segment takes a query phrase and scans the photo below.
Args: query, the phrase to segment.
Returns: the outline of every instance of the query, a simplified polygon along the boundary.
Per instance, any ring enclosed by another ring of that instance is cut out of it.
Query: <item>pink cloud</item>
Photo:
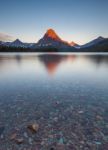
[[[7,41],[5,42],[9,41],[13,41],[14,39],[15,38],[9,35],[4,33],[0,33],[0,41]]]

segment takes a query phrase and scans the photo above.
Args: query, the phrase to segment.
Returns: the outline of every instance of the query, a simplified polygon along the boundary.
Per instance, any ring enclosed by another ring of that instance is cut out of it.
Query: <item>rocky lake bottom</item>
[[[108,77],[108,55],[71,55],[32,55],[18,55],[0,55],[0,150],[108,150]]]

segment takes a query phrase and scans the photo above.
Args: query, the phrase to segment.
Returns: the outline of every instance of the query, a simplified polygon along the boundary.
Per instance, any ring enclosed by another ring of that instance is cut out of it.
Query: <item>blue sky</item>
[[[29,42],[36,42],[41,38],[48,28],[52,28],[58,33],[61,38],[68,41],[72,41],[76,42],[80,44],[83,44],[99,36],[101,36],[108,37],[108,0],[0,0],[0,33],[8,35],[17,38],[21,39],[22,41]]]

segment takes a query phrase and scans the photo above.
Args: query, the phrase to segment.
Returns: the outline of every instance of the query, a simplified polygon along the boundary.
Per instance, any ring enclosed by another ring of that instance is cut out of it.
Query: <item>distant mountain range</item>
[[[71,43],[68,42],[61,39],[56,33],[53,29],[48,29],[47,31],[41,39],[36,43],[24,43],[17,39],[15,41],[11,42],[6,42],[0,41],[0,50],[1,52],[10,51],[27,51],[32,52],[30,51],[39,52],[43,52],[48,51],[48,52],[52,51],[63,52],[95,52],[95,51],[98,52],[108,52],[108,38],[99,37],[82,46],[72,41]]]
[[[97,38],[82,46],[80,47],[85,48],[90,47],[95,45],[105,40],[105,38],[104,38],[100,36],[100,37]]]
[[[28,48],[34,45],[34,43],[24,43],[22,42],[18,39],[14,40],[16,41],[10,42],[4,42],[0,41],[0,46],[13,47],[19,48],[18,47]]]

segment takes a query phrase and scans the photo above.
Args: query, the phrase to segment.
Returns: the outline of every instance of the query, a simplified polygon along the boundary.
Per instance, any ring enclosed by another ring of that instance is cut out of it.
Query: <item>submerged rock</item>
[[[22,144],[24,141],[24,139],[22,138],[17,138],[19,139],[15,139],[15,142],[18,144]]]
[[[32,144],[32,140],[33,142],[32,138],[29,138],[28,141],[31,146]]]
[[[50,150],[55,150],[55,148],[51,147]]]
[[[80,114],[83,114],[85,112],[81,110],[77,112]]]
[[[0,126],[0,135],[2,135],[3,131],[4,133],[5,127],[4,126]]]
[[[39,124],[35,123],[31,124],[26,127],[33,133],[36,133],[39,129]]]
[[[24,139],[20,137],[18,137],[17,133],[13,133],[10,137],[10,140],[14,141],[16,144],[22,144],[24,141]]]
[[[10,136],[10,140],[15,140],[17,135],[18,134],[14,133]]]
[[[59,140],[58,144],[64,144],[64,139],[61,137]]]
[[[97,145],[101,145],[102,143],[98,141],[95,141],[96,146]]]

